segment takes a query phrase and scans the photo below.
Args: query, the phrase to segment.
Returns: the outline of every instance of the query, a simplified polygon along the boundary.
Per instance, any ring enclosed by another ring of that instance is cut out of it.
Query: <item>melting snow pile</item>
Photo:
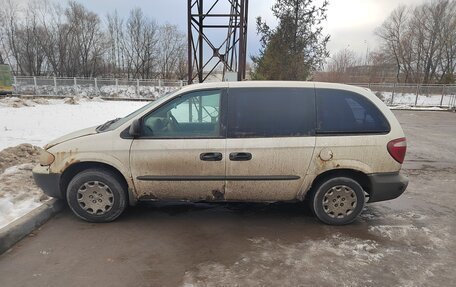
[[[20,217],[43,203],[47,198],[38,187],[34,184],[31,171],[34,165],[38,162],[39,148],[33,146],[28,144],[23,144],[18,146],[5,149],[0,152],[0,229],[10,222]]]
[[[0,228],[29,212],[40,205],[48,199],[34,183],[31,170],[38,160],[39,148],[33,145],[43,146],[48,142],[65,134],[84,128],[101,124],[111,119],[124,116],[146,104],[146,102],[118,101],[105,101],[98,99],[79,98],[70,99],[51,100],[39,99],[6,98],[0,100]]]

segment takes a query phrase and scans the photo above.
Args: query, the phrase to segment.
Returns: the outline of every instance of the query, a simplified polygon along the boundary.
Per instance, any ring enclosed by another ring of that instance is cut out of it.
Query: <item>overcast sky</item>
[[[351,48],[361,55],[365,56],[367,49],[371,50],[377,47],[377,40],[374,34],[375,28],[379,26],[390,13],[400,4],[409,5],[423,4],[424,0],[329,0],[328,19],[324,26],[326,34],[331,34],[331,40],[328,46],[331,53],[335,52],[346,47]],[[91,10],[98,13],[104,19],[104,15],[117,9],[118,13],[126,18],[131,8],[138,7],[142,8],[145,14],[154,19],[159,23],[167,23],[179,25],[182,31],[186,32],[187,17],[186,12],[187,0],[168,0],[164,1],[136,0],[77,0]],[[261,16],[267,21],[270,26],[274,26],[276,22],[270,9],[275,0],[249,0],[249,7],[248,55],[256,54],[259,48],[258,37],[256,34],[255,19],[257,16]],[[222,5],[227,1],[221,0]],[[219,11],[224,9],[220,6]]]

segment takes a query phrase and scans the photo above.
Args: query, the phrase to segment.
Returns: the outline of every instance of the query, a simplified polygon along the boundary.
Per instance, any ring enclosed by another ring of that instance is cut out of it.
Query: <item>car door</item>
[[[226,142],[221,113],[223,90],[217,89],[190,92],[179,96],[166,103],[145,116],[141,120],[141,136],[133,140],[131,148],[130,160],[131,171],[139,199],[153,199],[211,200],[221,198],[224,193],[225,175],[225,146]]]
[[[295,199],[302,184],[312,158],[315,145],[315,93],[313,87],[303,88],[230,88],[228,93],[227,134],[227,158],[226,167],[227,179],[225,197],[228,200],[265,201]]]

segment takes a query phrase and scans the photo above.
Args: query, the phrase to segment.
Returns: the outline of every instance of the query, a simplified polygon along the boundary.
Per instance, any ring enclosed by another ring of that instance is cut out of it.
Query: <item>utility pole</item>
[[[222,66],[222,79],[227,72],[236,72],[238,81],[244,80],[246,75],[247,37],[248,7],[248,0],[188,0],[188,50],[188,85],[196,81],[200,83],[205,81],[211,75],[212,75],[217,67]],[[229,13],[216,13],[214,10],[220,11],[219,7],[225,7],[228,3],[230,11]],[[226,33],[226,37],[220,40],[217,36]]]

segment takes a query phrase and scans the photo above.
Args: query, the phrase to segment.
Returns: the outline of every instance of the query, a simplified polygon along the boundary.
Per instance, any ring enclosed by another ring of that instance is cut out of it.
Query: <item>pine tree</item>
[[[306,80],[314,70],[321,66],[325,58],[329,56],[326,46],[329,39],[329,35],[323,36],[321,24],[326,18],[326,14],[328,2],[326,1],[319,7],[313,5],[314,0],[277,0],[272,9],[274,15],[278,20],[278,25],[275,29],[271,29],[259,16],[257,19],[257,31],[261,38],[261,46],[260,55],[252,57],[255,67],[252,78],[258,80]]]

